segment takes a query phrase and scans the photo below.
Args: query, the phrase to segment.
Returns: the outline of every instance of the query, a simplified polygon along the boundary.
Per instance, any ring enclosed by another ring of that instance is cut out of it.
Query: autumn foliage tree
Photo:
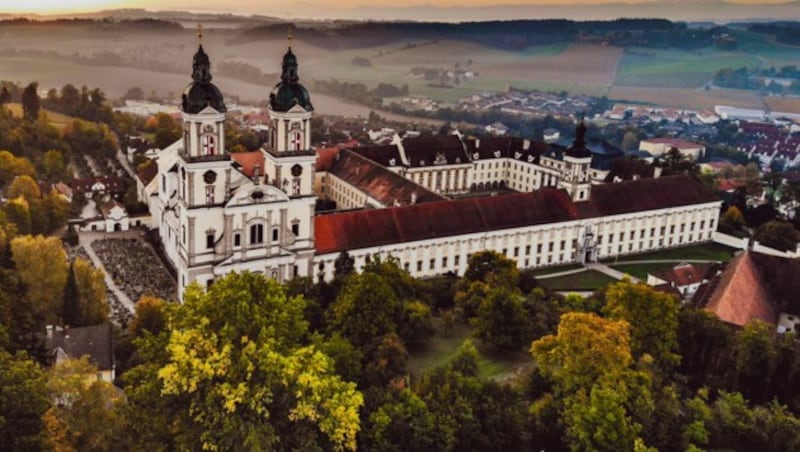
[[[287,297],[284,287],[261,275],[245,273],[229,275],[217,281],[207,292],[195,284],[186,290],[183,304],[170,311],[167,330],[157,335],[146,334],[138,343],[137,352],[149,353],[147,361],[126,373],[127,382],[135,388],[129,395],[133,419],[145,419],[149,413],[169,419],[168,429],[159,440],[153,440],[151,432],[137,441],[168,441],[178,449],[233,450],[317,449],[323,443],[336,450],[354,449],[359,425],[358,411],[363,399],[354,384],[345,382],[335,374],[333,360],[307,342],[307,322],[303,319],[304,303],[300,297]]]

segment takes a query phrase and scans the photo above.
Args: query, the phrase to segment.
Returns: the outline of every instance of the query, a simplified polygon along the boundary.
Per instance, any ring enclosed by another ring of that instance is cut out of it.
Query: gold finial
[[[290,23],[288,26],[287,39],[288,37],[288,47],[291,49],[293,41],[292,31],[292,27]]]
[[[203,33],[202,25],[200,22],[198,25],[197,33],[199,44],[202,45]]]

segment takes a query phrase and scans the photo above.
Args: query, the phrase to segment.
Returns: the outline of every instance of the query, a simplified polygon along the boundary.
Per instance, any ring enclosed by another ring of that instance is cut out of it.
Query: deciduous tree
[[[304,301],[297,297],[289,298],[279,284],[260,275],[245,273],[229,275],[217,281],[207,292],[196,285],[188,287],[182,304],[170,316],[170,325],[163,363],[157,371],[157,382],[147,377],[147,368],[130,370],[145,373],[144,384],[152,389],[160,387],[161,397],[156,412],[173,413],[178,428],[187,433],[175,439],[179,449],[263,450],[272,449],[317,448],[326,443],[334,449],[354,449],[359,425],[358,411],[363,399],[354,384],[344,382],[335,374],[333,361],[318,349],[303,343],[308,326],[303,317]],[[147,402],[147,389],[131,395],[132,403]]]
[[[12,254],[16,269],[22,281],[27,287],[27,297],[32,304],[35,313],[48,323],[55,323],[62,311],[63,293],[67,278],[68,268],[65,252],[59,239],[55,237],[46,237],[41,236],[20,236],[13,239],[11,243]]]
[[[0,444],[2,449],[12,451],[42,450],[41,434],[43,427],[41,417],[49,407],[45,385],[46,379],[38,364],[33,361],[23,352],[13,355],[0,348]]]

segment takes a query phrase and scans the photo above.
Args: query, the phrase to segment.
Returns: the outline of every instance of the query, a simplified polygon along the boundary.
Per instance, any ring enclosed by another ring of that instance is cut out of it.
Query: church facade
[[[504,254],[523,268],[588,262],[603,258],[709,241],[715,229],[721,201],[697,182],[678,176],[605,184],[593,184],[592,156],[585,147],[583,122],[578,127],[575,142],[567,149],[510,137],[464,140],[460,136],[422,137],[395,142],[389,146],[358,147],[342,150],[328,166],[320,167],[311,144],[310,120],[314,110],[307,90],[298,80],[298,61],[290,46],[283,58],[281,80],[271,92],[269,101],[270,133],[268,142],[256,152],[230,154],[225,151],[224,121],[227,109],[221,92],[212,82],[209,58],[201,45],[194,57],[192,81],[184,91],[182,102],[184,137],[163,150],[138,179],[140,196],[148,205],[166,255],[177,272],[179,301],[187,285],[196,282],[207,287],[226,273],[248,271],[262,273],[283,282],[297,276],[332,279],[335,259],[345,250],[355,259],[356,268],[362,267],[370,256],[395,257],[412,276],[423,277],[449,272],[464,273],[470,254],[490,248]],[[357,210],[315,214],[318,196],[337,202],[338,207]],[[471,196],[477,191],[500,188],[511,193],[491,196]],[[315,193],[315,176],[324,182]]]

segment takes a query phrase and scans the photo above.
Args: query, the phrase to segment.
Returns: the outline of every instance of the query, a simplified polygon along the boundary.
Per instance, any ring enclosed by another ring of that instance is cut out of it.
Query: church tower
[[[217,258],[215,245],[223,238],[224,226],[220,221],[226,200],[231,178],[231,160],[225,149],[224,122],[227,109],[221,91],[211,82],[210,59],[204,50],[201,42],[193,58],[192,80],[182,94],[183,140],[174,169],[177,173],[177,194],[174,208],[177,221],[176,229],[178,248],[175,265],[178,275],[179,299],[182,299],[184,286],[193,281],[207,284],[213,280],[213,266]]]
[[[283,58],[281,80],[270,93],[268,111],[271,121],[270,136],[266,148],[265,176],[266,182],[280,189],[291,197],[303,197],[314,196],[313,188],[314,167],[317,155],[311,148],[311,120],[313,109],[307,89],[299,82],[298,69],[298,61],[292,50],[290,36],[290,43],[287,51]]]
[[[559,187],[565,189],[574,201],[583,201],[588,200],[591,194],[591,183],[590,168],[592,157],[590,152],[586,147],[585,137],[587,130],[582,117],[580,122],[576,128],[576,137],[571,147],[567,149],[564,155],[564,166],[561,178],[559,182]]]

